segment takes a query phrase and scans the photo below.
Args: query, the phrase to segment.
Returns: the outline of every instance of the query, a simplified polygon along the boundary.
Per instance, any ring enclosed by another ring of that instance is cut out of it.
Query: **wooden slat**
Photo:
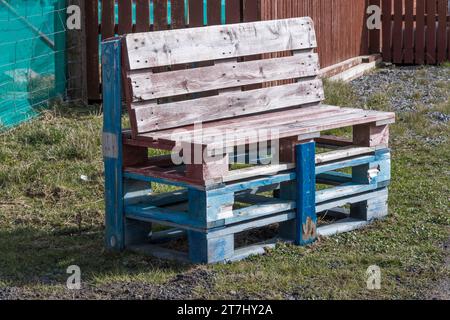
[[[207,3],[207,22],[209,26],[213,25],[217,25],[221,24],[221,0],[208,0]]]
[[[360,155],[367,154],[374,152],[377,149],[374,147],[355,147],[351,146],[353,147],[348,147],[337,150],[316,155],[316,164],[321,164],[337,160]]]
[[[403,35],[403,0],[394,0],[394,19],[393,40],[393,62],[398,64],[402,63]]]
[[[426,60],[427,64],[436,64],[436,0],[427,0],[427,16],[426,49]]]
[[[404,41],[404,62],[411,65],[414,61],[414,10],[415,0],[405,0],[405,18]]]
[[[239,0],[227,0],[225,4],[225,15],[226,23],[229,24],[237,23],[241,22],[241,1]]]
[[[263,128],[271,132],[277,132],[280,139],[287,137],[299,136],[299,140],[303,140],[302,135],[308,135],[326,130],[374,122],[385,118],[394,117],[394,115],[392,114],[382,112],[370,113],[370,112],[357,109],[342,108],[342,114],[331,117],[326,117],[304,122],[297,122],[290,125],[274,125]],[[217,148],[222,149],[224,143],[231,145],[239,145],[249,143],[257,143],[259,139],[258,137],[249,137],[246,130],[239,132],[233,132],[235,136],[231,136],[231,141],[217,141],[217,139],[211,139],[211,141],[207,141],[208,148],[213,149]]]
[[[136,21],[135,32],[146,32],[150,31],[150,19],[149,15],[150,11],[149,6],[149,0],[136,0]]]
[[[185,5],[184,0],[171,0],[171,28],[173,29],[177,29],[186,27],[185,14]]]
[[[425,60],[424,58],[425,46],[425,0],[417,0],[416,5],[416,20],[415,43],[415,64],[423,64]]]
[[[86,12],[85,16],[86,24],[86,55],[87,59],[86,63],[87,77],[87,94],[89,100],[100,100],[100,91],[99,87],[100,83],[99,56],[98,26],[98,6],[96,2],[86,2],[85,8]]]
[[[187,3],[189,3],[189,27],[199,27],[203,26],[204,22],[203,21],[203,1],[199,0],[191,0]]]
[[[224,120],[217,122],[204,124],[203,128],[196,131],[189,127],[183,127],[184,134],[170,130],[145,134],[138,136],[139,139],[151,141],[155,139],[162,142],[185,141],[194,142],[206,145],[212,150],[215,148],[223,148],[224,143],[229,144],[231,146],[249,143],[254,143],[260,141],[260,137],[250,137],[249,134],[253,130],[264,128],[268,133],[275,132],[278,138],[290,137],[314,133],[319,133],[324,130],[338,128],[360,124],[373,123],[381,120],[390,119],[395,119],[394,113],[364,111],[359,109],[343,108],[332,106],[318,106],[314,107],[308,107],[287,111],[274,112],[266,115],[258,121],[255,118],[259,116],[252,116],[243,118]],[[221,132],[223,135],[223,141],[214,141]],[[245,128],[242,127],[243,120],[247,124]],[[192,140],[194,136],[200,141]],[[292,117],[286,117],[290,112]],[[225,135],[226,132],[233,134]],[[328,107],[329,111],[325,111]]]
[[[133,32],[132,31],[132,0],[122,0],[118,2],[118,34],[121,35],[129,33]]]
[[[101,38],[102,40],[116,36],[115,35],[115,23],[114,4],[115,0],[102,0],[102,6],[101,29]]]
[[[167,0],[153,0],[154,20],[154,30],[156,31],[163,30],[167,30],[168,28],[167,13]]]
[[[369,31],[369,53],[379,53],[381,48],[380,47],[380,41],[381,37],[380,34],[380,30],[376,29]],[[380,7],[381,5],[381,0],[370,0],[369,3],[371,5],[376,5]]]
[[[295,164],[281,164],[277,165],[266,165],[247,168],[237,170],[229,171],[223,178],[223,182],[228,182],[240,180],[258,176],[267,175],[273,175],[283,171],[289,170],[295,168]]]
[[[151,73],[139,71],[139,73],[133,73],[129,75],[132,85],[134,101],[139,101],[199,92],[220,89],[236,87],[244,85],[267,82],[269,81],[316,76],[319,71],[318,58],[317,54],[304,53],[299,55],[274,59],[219,64],[207,67],[190,69],[164,73]]]
[[[383,60],[386,62],[391,62],[392,56],[391,46],[392,24],[391,18],[392,10],[392,0],[382,0],[382,16],[383,14],[382,23],[382,48]]]
[[[318,102],[323,99],[322,81],[318,80],[312,81],[300,82],[288,85],[254,90],[249,94],[246,92],[237,92],[225,93],[219,96],[214,96],[188,101],[177,102],[160,105],[145,105],[132,110],[135,116],[137,125],[137,133],[140,133],[187,125],[201,121],[208,121],[245,115],[261,112],[271,111],[303,104]]]
[[[448,0],[438,0],[438,19],[437,52],[437,63],[443,63],[446,59],[446,47],[450,44],[446,44],[447,32],[447,24],[448,4]]]
[[[244,24],[239,24],[175,30],[163,32],[139,33],[127,35],[126,40],[131,70],[146,68],[221,59],[236,58],[242,56],[281,51],[307,49],[316,47],[315,31],[311,28],[312,22],[310,18],[296,18],[283,20],[258,22]]]
[[[341,107],[332,106],[316,105],[290,110],[277,111],[262,115],[256,115],[246,116],[245,119],[246,126],[250,129],[257,128],[264,128],[274,124],[279,125],[290,124],[301,121],[307,121],[321,117],[330,117],[341,114]],[[192,125],[181,128],[192,134],[197,134],[207,138],[215,134],[219,131],[224,131],[229,130],[234,131],[242,129],[242,118],[232,118],[204,124],[200,129]],[[177,132],[173,129],[168,130],[164,130],[146,135],[142,135],[141,137],[149,136],[155,139],[162,140],[178,139],[182,137],[183,132]]]

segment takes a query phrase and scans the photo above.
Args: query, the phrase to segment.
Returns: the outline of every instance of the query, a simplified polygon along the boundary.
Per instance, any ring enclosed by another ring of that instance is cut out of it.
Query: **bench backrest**
[[[324,97],[322,83],[317,77],[320,69],[317,55],[313,50],[317,46],[316,37],[312,20],[307,18],[299,18],[173,30],[130,34],[125,36],[123,42],[123,62],[125,95],[133,133],[138,134],[216,120],[303,106],[320,103]],[[276,82],[277,86],[268,86],[272,82]],[[257,84],[256,88],[247,86]],[[285,52],[281,58],[279,52]]]

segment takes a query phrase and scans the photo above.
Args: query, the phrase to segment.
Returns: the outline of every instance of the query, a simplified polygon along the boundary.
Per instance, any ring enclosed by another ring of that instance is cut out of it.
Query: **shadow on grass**
[[[103,230],[99,229],[86,232],[72,232],[68,230],[55,233],[46,233],[30,228],[21,228],[14,231],[0,231],[0,285],[11,287],[42,285],[65,285],[69,275],[65,272],[70,265],[76,265],[81,268],[83,283],[98,284],[136,280],[154,284],[164,283],[175,275],[187,270],[190,266],[127,252],[115,253],[104,250]]]

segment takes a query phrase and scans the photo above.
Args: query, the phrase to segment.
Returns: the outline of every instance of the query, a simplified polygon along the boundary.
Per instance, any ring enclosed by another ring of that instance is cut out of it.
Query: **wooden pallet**
[[[390,180],[390,154],[388,149],[364,148],[345,148],[314,156],[314,150],[310,151],[313,158],[313,169],[288,169],[283,172],[264,176],[257,179],[249,178],[204,189],[163,179],[132,173],[125,173],[125,218],[129,220],[153,223],[187,231],[190,248],[190,261],[207,263],[238,259],[247,254],[259,252],[268,245],[272,245],[276,242],[272,241],[237,250],[233,249],[233,239],[237,233],[275,223],[285,224],[279,238],[305,244],[315,240],[318,235],[328,235],[361,227],[376,218],[383,218],[387,213],[387,186]],[[336,207],[352,204],[350,214],[335,224],[324,226],[316,230],[317,219],[314,212],[337,212]],[[149,182],[175,184],[182,188],[176,191],[165,194],[152,195]],[[305,218],[303,224],[296,229],[294,224],[300,209]],[[306,194],[305,185],[314,188],[314,198],[308,200],[308,196],[300,196],[302,192]],[[316,179],[318,183],[329,185],[327,189],[315,190]],[[310,172],[315,172],[316,178],[311,179],[309,184],[305,182]],[[338,171],[345,168],[352,168],[352,174],[346,174]],[[150,224],[143,231],[143,237],[149,234]],[[234,207],[239,203],[247,205],[239,208]],[[137,248],[145,248],[141,240]],[[276,197],[267,194],[275,190]],[[311,203],[315,203],[314,208],[308,207]],[[159,248],[158,254],[165,251]],[[300,155],[301,159],[309,155]],[[156,239],[162,240],[159,234]],[[302,146],[315,145],[311,143]],[[142,184],[138,189],[136,184]],[[141,190],[136,194],[135,189]]]
[[[108,248],[119,250],[126,248],[150,249],[154,254],[165,257],[174,253],[151,243],[186,235],[189,243],[189,251],[176,257],[188,257],[191,262],[208,263],[239,259],[274,245],[274,240],[244,248],[235,248],[235,239],[240,232],[279,223],[278,239],[284,239],[302,245],[314,242],[318,235],[350,230],[386,215],[387,186],[390,180],[389,125],[394,122],[395,114],[324,105],[323,85],[319,77],[318,55],[313,52],[316,42],[313,24],[310,18],[290,19],[231,25],[133,34],[102,42],[104,113],[103,150],[105,164],[106,204],[106,239]],[[319,227],[316,212],[343,213],[335,208],[351,204],[350,212],[336,224]],[[324,135],[326,130],[352,127],[353,139],[348,140]],[[179,190],[166,194],[152,194],[152,182],[175,186]],[[121,131],[122,96],[125,100],[131,128]],[[148,148],[172,151],[168,156],[148,157]],[[148,235],[154,224],[176,229]],[[255,153],[263,145],[269,145],[271,152],[263,155]],[[189,150],[200,150],[200,161],[194,162]],[[288,52],[285,57],[271,58],[273,52]],[[232,163],[251,165],[235,170]],[[184,160],[176,164],[173,160],[177,153]],[[316,144],[327,151],[316,154]],[[329,187],[325,189],[316,189],[316,182]],[[352,174],[342,173],[343,168],[351,168]],[[271,164],[261,164],[271,159]]]

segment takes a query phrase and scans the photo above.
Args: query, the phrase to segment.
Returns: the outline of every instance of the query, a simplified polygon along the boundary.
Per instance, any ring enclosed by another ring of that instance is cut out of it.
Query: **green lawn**
[[[16,294],[25,298],[66,298],[77,297],[98,298],[121,297],[114,292],[123,292],[122,284],[133,291],[142,292],[144,297],[158,297],[158,290],[173,290],[178,280],[189,284],[189,292],[181,293],[181,297],[202,298],[244,298],[311,299],[426,298],[439,281],[450,276],[444,264],[444,252],[442,245],[450,236],[449,189],[449,162],[450,156],[448,123],[434,121],[428,116],[430,109],[450,114],[450,101],[441,101],[435,105],[412,112],[398,113],[398,122],[392,128],[392,182],[390,190],[390,216],[386,221],[378,222],[363,230],[323,239],[308,247],[298,247],[282,244],[265,255],[230,264],[207,266],[182,265],[131,253],[116,254],[105,252],[103,245],[104,216],[103,191],[103,171],[100,142],[102,119],[99,107],[79,108],[73,106],[57,107],[44,113],[40,118],[0,135],[0,289],[14,286]],[[354,105],[358,101],[349,84],[327,82],[328,102],[343,105]],[[71,264],[80,265],[84,290],[77,295],[65,289],[66,269]],[[370,291],[366,288],[366,269],[373,264],[380,266],[382,273],[382,290]],[[390,110],[384,92],[377,92],[370,100],[370,109]]]

